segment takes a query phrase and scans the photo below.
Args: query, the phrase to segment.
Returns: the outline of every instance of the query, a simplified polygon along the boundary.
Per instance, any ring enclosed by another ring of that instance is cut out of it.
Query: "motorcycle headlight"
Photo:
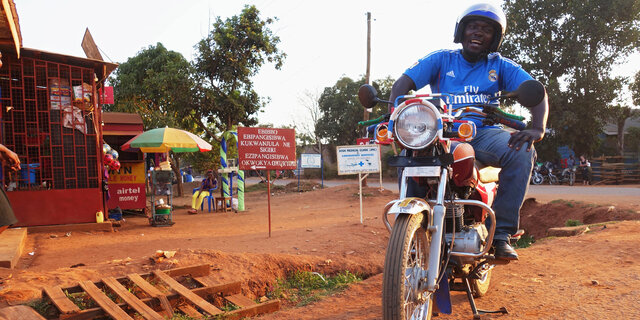
[[[426,147],[434,141],[437,136],[438,128],[439,118],[434,109],[419,103],[415,103],[406,107],[400,111],[394,123],[394,134],[397,140],[405,147],[413,149],[418,149]]]

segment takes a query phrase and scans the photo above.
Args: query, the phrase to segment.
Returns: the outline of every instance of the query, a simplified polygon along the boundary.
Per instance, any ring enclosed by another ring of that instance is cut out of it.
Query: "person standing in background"
[[[0,188],[0,233],[1,233],[10,226],[18,222],[15,216],[8,198],[3,188]],[[20,160],[17,154],[12,151],[0,143],[0,158],[3,168],[3,172],[8,172],[11,174],[20,170]]]

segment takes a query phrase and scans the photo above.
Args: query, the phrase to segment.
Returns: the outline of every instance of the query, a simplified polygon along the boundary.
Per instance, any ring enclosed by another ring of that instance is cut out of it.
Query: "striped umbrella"
[[[148,153],[166,153],[172,151],[177,153],[182,152],[199,152],[211,151],[212,146],[201,138],[189,132],[179,129],[164,127],[166,128],[158,128],[143,132],[132,138],[121,147],[122,150],[133,149],[139,149],[143,152]]]

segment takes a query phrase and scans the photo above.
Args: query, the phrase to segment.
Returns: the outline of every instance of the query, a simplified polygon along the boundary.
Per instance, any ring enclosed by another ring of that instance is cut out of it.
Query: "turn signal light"
[[[469,138],[473,136],[474,130],[473,125],[470,123],[461,123],[458,129],[458,136],[461,138],[465,139]]]

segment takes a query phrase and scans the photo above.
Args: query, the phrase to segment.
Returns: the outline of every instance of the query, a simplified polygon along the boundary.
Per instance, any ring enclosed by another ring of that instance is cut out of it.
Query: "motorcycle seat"
[[[490,166],[484,166],[478,162],[476,160],[476,166],[478,170],[478,179],[483,183],[485,183],[498,182],[499,178],[500,168],[498,168]]]

